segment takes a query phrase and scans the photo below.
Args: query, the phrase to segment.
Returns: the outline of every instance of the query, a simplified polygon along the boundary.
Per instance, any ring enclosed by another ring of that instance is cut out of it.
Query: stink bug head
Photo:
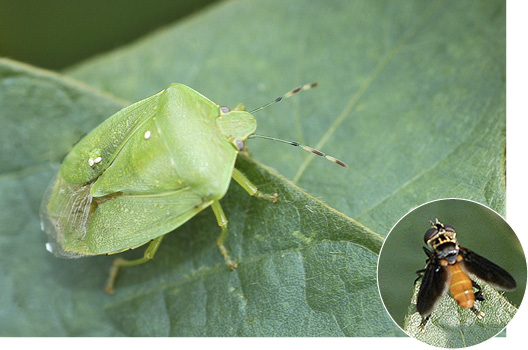
[[[257,124],[255,119],[252,114],[242,110],[230,110],[225,107],[220,107],[220,114],[216,120],[216,123],[219,133],[225,137],[229,143],[233,145],[238,152],[245,148],[245,142],[249,136],[256,131]]]

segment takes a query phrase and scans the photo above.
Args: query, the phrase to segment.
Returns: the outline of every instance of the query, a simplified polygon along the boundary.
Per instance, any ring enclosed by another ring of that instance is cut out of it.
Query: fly
[[[419,328],[423,331],[437,303],[448,290],[452,296],[462,308],[471,309],[480,320],[485,314],[478,310],[475,305],[476,300],[480,301],[484,300],[481,287],[471,279],[470,274],[475,276],[490,284],[494,288],[501,291],[512,291],[517,287],[514,279],[507,271],[483,257],[459,245],[457,239],[455,230],[452,226],[446,225],[435,218],[435,222],[430,221],[431,226],[424,235],[424,241],[431,250],[425,247],[423,249],[428,257],[425,268],[416,272],[420,275],[416,281],[422,279],[417,298],[417,310],[423,318]]]

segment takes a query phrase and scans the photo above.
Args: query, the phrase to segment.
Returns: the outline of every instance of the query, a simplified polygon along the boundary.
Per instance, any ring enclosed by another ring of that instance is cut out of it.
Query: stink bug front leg
[[[235,168],[233,170],[232,176],[234,180],[250,194],[250,195],[269,200],[275,203],[277,200],[278,196],[277,192],[272,195],[264,193],[258,190],[258,188],[241,172]]]
[[[239,265],[233,261],[229,255],[227,250],[224,244],[227,236],[227,227],[228,221],[219,202],[220,201],[214,201],[211,206],[217,220],[218,224],[221,228],[221,233],[217,240],[217,245],[228,266],[233,270]],[[275,203],[277,200],[278,194],[276,193],[272,195],[260,192],[254,184],[246,178],[246,176],[234,167],[232,175],[233,179],[250,194],[250,195],[269,200]]]
[[[214,201],[211,206],[212,208],[218,223],[221,229],[221,233],[217,240],[217,245],[228,266],[229,266],[231,270],[235,269],[238,265],[232,260],[227,251],[224,245],[227,234],[227,227],[228,221],[219,202],[220,201]]]

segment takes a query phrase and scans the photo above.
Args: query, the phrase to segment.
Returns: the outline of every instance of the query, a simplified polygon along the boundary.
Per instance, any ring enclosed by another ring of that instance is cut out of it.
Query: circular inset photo
[[[380,294],[386,309],[394,321],[409,335],[428,344],[445,348],[466,347],[480,343],[500,333],[514,316],[523,298],[526,286],[527,269],[525,256],[520,242],[514,232],[501,216],[489,208],[473,201],[458,199],[443,199],[424,204],[405,215],[390,231],[380,252],[378,263],[378,285]]]

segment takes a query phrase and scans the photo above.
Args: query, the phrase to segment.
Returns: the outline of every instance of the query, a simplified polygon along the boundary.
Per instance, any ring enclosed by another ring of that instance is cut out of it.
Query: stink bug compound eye
[[[294,142],[256,135],[257,124],[253,114],[300,91],[313,88],[318,84],[307,84],[291,91],[261,107],[248,113],[241,103],[232,110],[218,105],[189,87],[181,84],[173,84],[159,93],[126,107],[109,118],[76,144],[67,156],[45,195],[41,208],[42,227],[49,237],[46,248],[58,257],[71,258],[117,253],[149,243],[143,257],[135,260],[115,259],[113,263],[105,290],[111,294],[119,268],[141,264],[153,258],[165,234],[177,228],[211,205],[221,231],[216,244],[231,270],[238,265],[230,256],[224,244],[227,234],[227,220],[219,201],[225,194],[232,178],[251,195],[276,202],[278,194],[263,194],[235,166],[236,155],[244,149],[248,138],[257,137],[289,143],[345,167],[344,163],[313,148]]]

